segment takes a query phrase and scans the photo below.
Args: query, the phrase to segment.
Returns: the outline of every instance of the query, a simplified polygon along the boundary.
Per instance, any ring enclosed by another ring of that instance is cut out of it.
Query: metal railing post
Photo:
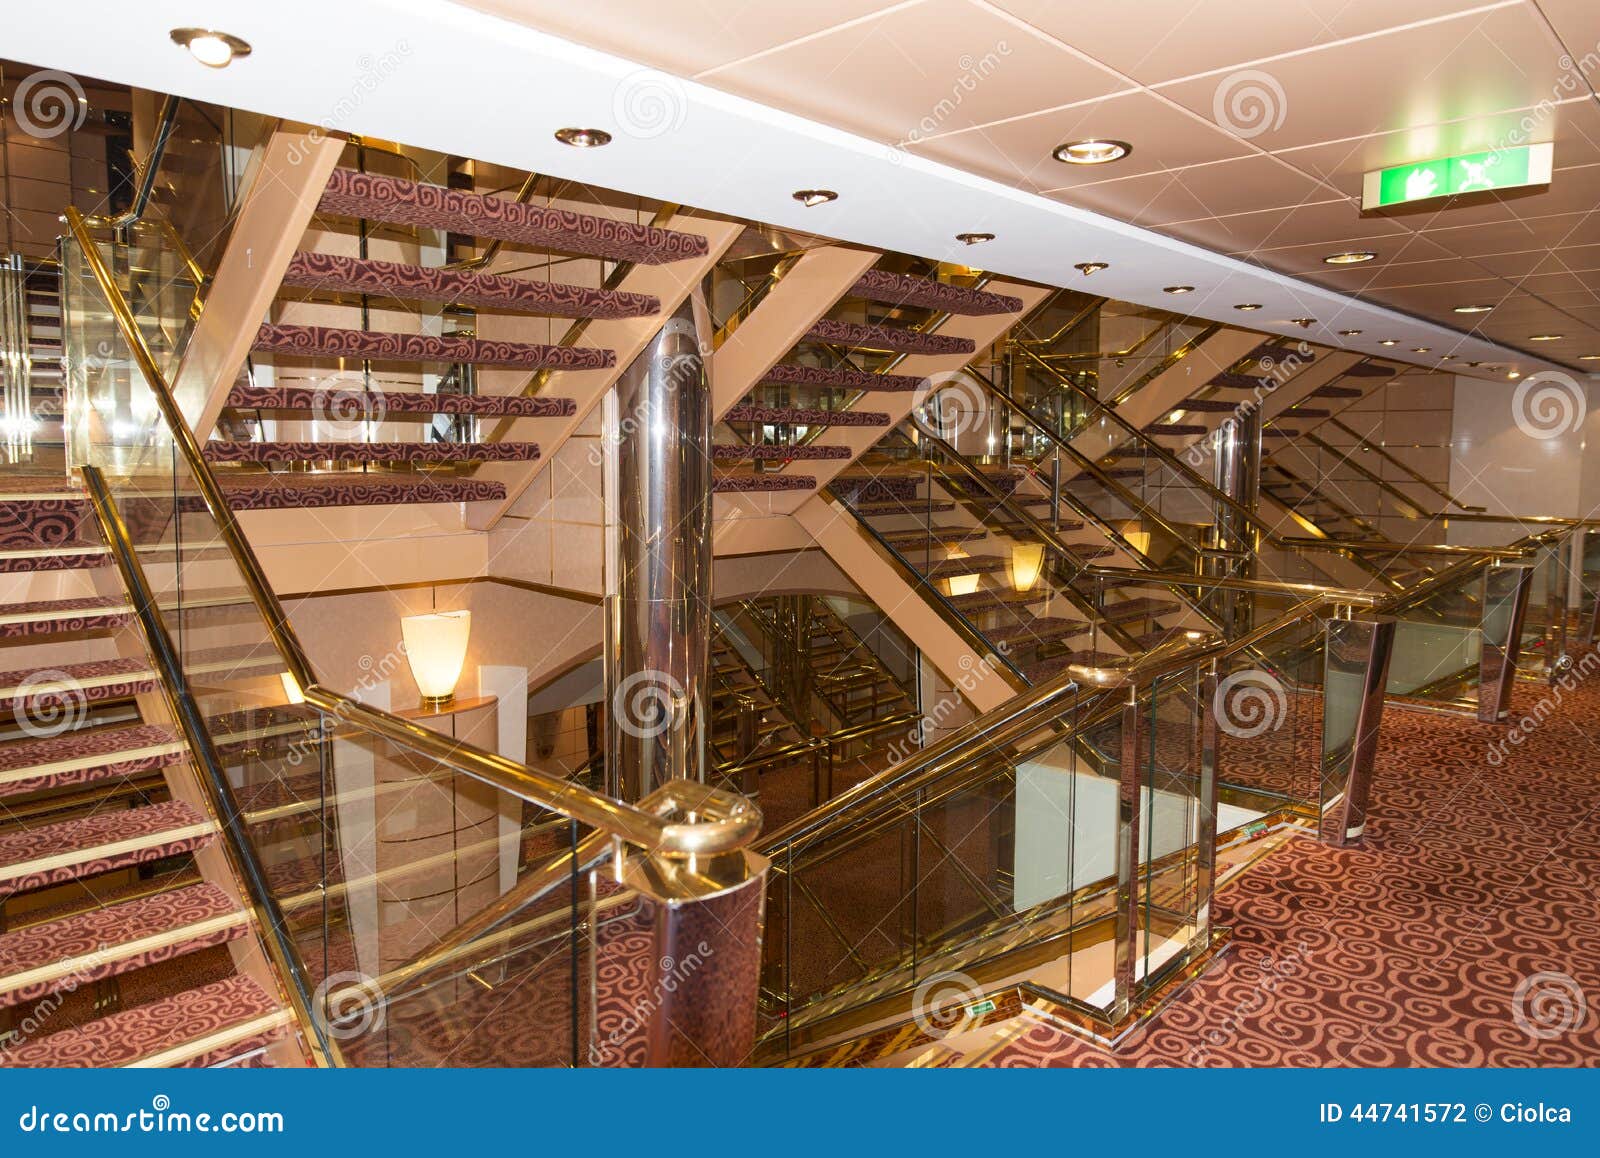
[[[1342,847],[1363,837],[1397,620],[1387,617],[1330,619],[1325,626],[1322,734],[1319,794],[1319,836],[1326,843]]]
[[[1498,722],[1508,715],[1522,643],[1522,632],[1536,567],[1529,563],[1498,563],[1485,568],[1480,628],[1481,640],[1479,668],[1478,719],[1484,722]]]

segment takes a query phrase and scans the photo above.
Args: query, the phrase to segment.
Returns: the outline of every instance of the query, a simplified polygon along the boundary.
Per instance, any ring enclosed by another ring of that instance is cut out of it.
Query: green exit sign
[[[1553,162],[1553,144],[1541,144],[1499,149],[1409,164],[1366,173],[1364,177],[1363,209],[1367,210],[1480,192],[1547,184],[1551,181]]]

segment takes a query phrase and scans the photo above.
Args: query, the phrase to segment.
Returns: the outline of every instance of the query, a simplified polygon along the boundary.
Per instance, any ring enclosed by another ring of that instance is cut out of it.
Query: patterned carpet
[[[1520,744],[1507,745],[1508,728],[1412,712],[1386,713],[1365,847],[1341,850],[1296,838],[1219,895],[1220,919],[1235,931],[1224,960],[1110,1054],[1037,1021],[1020,1025],[1013,1040],[978,1063],[989,1066],[1571,1066],[1600,1064],[1600,903],[1594,888],[1600,869],[1600,682],[1592,678],[1558,694],[1534,683],[1518,685],[1516,707],[1527,714],[1543,702],[1544,722],[1522,727]]]

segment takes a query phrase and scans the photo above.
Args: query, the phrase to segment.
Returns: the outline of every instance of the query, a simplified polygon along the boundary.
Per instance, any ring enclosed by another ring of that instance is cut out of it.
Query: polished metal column
[[[607,683],[609,714],[607,765],[608,790],[626,801],[638,801],[674,778],[703,781],[709,720],[709,647],[711,623],[712,506],[711,399],[704,358],[710,347],[710,322],[692,294],[619,378],[614,423],[614,489]]]
[[[1363,837],[1396,625],[1394,618],[1380,617],[1368,619],[1335,619],[1326,623],[1325,638],[1319,835],[1324,842],[1341,847]]]
[[[1258,408],[1241,406],[1215,433],[1214,486],[1229,502],[1216,501],[1211,541],[1201,554],[1204,573],[1210,577],[1253,577],[1260,541],[1249,515],[1256,510],[1260,474],[1261,416]],[[1214,602],[1226,634],[1230,636],[1250,628],[1250,600],[1241,592],[1218,592]]]
[[[1497,563],[1485,569],[1480,626],[1481,631],[1478,700],[1478,719],[1483,722],[1496,722],[1508,716],[1522,643],[1522,633],[1535,572],[1533,565],[1526,563]]]

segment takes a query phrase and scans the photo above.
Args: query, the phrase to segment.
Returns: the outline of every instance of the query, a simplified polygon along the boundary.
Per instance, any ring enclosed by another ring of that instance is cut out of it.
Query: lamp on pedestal
[[[423,707],[436,710],[451,704],[464,662],[470,631],[471,613],[467,609],[404,617],[401,622],[406,655],[421,696]]]

